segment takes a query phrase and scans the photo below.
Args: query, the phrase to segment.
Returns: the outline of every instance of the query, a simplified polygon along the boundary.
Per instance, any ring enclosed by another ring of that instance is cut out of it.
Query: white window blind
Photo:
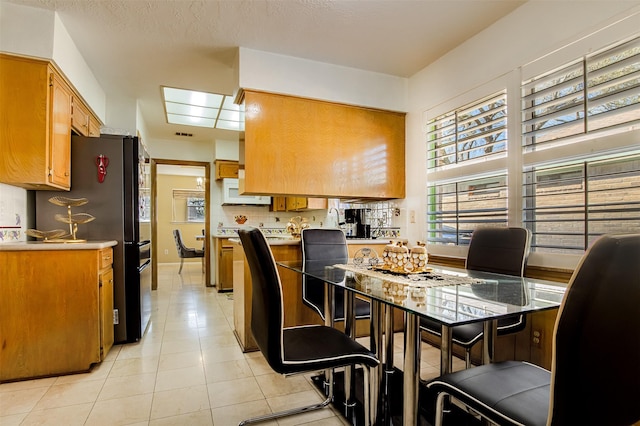
[[[522,109],[523,143],[527,152],[533,150],[565,143],[567,138],[603,131],[612,132],[626,131],[630,123],[637,124],[640,120],[640,37],[631,40],[577,60],[559,69],[535,77],[522,84]]]
[[[204,221],[205,207],[205,194],[203,190],[187,189],[173,189],[173,212],[172,221],[177,222],[200,222]]]
[[[441,115],[427,122],[428,160],[427,165],[428,169],[436,169],[498,154],[506,151],[507,131],[507,111],[506,92],[502,91],[489,97]]]
[[[596,159],[558,166],[532,167],[525,169],[523,183],[523,220],[527,228],[532,231],[532,250],[553,253],[572,253],[581,254],[598,236],[608,233],[640,233],[640,154],[614,158]]]
[[[427,241],[431,244],[468,245],[471,234],[478,226],[507,226],[507,179],[506,174],[498,175],[448,183],[432,184],[428,186],[428,200],[427,204],[428,222],[428,232]]]

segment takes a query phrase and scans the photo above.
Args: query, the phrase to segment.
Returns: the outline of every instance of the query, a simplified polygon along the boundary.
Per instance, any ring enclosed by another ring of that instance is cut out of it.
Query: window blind
[[[427,165],[428,169],[435,169],[465,162],[497,154],[506,151],[507,131],[507,111],[506,92],[502,91],[489,97],[438,116],[427,123],[428,159]]]
[[[527,228],[532,231],[532,250],[553,253],[572,253],[581,254],[598,236],[608,233],[629,233],[640,232],[640,154],[612,158],[597,159],[558,166],[532,167],[524,171],[523,188],[523,220]]]
[[[428,222],[428,232],[427,241],[431,244],[468,245],[473,230],[480,226],[507,226],[507,178],[505,173],[493,176],[448,183],[428,185],[428,200],[427,204]]]
[[[598,53],[587,56],[558,69],[535,77],[522,83],[522,123],[523,143],[526,151],[552,146],[565,142],[567,138],[599,131],[624,131],[629,123],[637,123],[640,119],[640,37],[610,48]]]

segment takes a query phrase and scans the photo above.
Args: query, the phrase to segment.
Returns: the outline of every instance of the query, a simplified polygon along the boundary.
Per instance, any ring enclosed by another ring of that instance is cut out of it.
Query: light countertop
[[[297,238],[282,236],[284,237],[267,237],[267,241],[269,245],[299,245],[301,239]],[[390,240],[386,239],[347,239],[347,245],[385,245],[390,243]],[[230,242],[238,243],[239,245],[240,240],[237,236],[229,238],[229,235],[228,237]]]
[[[0,243],[0,251],[36,251],[59,250],[95,250],[116,246],[118,241],[112,240],[110,241],[89,241],[84,243],[62,242],[46,242],[38,241],[16,242],[10,242]]]

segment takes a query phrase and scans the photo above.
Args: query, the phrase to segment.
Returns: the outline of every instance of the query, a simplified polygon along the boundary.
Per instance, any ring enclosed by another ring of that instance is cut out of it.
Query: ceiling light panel
[[[166,110],[167,114],[172,114],[185,115],[215,119],[218,115],[219,109],[211,108],[207,108],[198,106],[188,105],[171,102],[166,102]]]
[[[233,98],[226,95],[180,89],[168,87],[163,87],[163,92],[167,122],[171,124],[177,124],[239,131],[244,129],[244,115],[243,106],[233,103]]]

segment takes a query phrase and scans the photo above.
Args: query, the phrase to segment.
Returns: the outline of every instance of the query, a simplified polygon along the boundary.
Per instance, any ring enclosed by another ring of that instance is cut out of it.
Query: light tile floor
[[[153,292],[153,313],[149,328],[139,343],[114,345],[105,360],[87,373],[0,384],[0,426],[27,425],[106,425],[194,425],[231,426],[248,417],[321,401],[322,397],[312,384],[310,374],[285,378],[272,371],[259,352],[242,353],[233,335],[233,293],[218,293],[214,288],[204,287],[200,263],[188,263],[179,276],[177,263],[159,265],[158,291]],[[326,426],[347,424],[340,415],[330,408],[262,424],[268,425],[303,425]],[[421,375],[423,379],[437,377],[439,369],[439,350],[423,344]],[[402,335],[398,334],[394,341],[396,365],[402,366]],[[463,367],[463,361],[454,359],[454,371]]]

